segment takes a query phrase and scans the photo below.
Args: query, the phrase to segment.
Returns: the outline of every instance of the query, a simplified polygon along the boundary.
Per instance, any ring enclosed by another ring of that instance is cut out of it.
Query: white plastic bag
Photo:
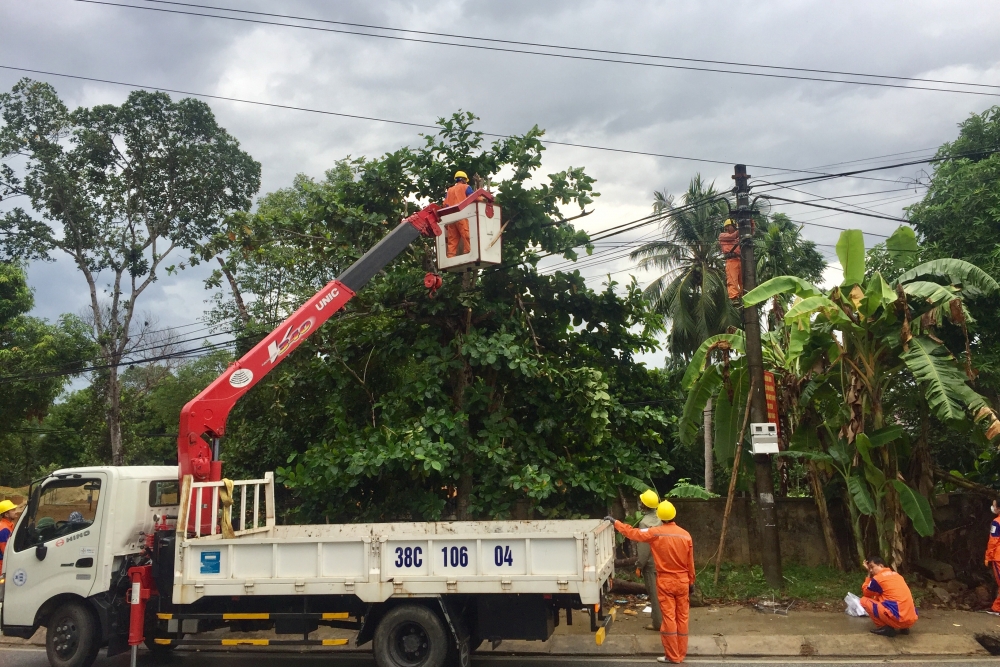
[[[845,613],[851,616],[862,617],[867,615],[867,614],[860,602],[860,598],[852,592],[848,592],[844,599],[846,606]]]

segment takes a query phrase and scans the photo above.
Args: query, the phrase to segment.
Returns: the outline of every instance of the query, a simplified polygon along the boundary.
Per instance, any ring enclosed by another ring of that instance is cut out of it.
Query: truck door
[[[86,599],[94,585],[97,571],[102,517],[107,501],[104,497],[108,482],[106,473],[94,473],[62,475],[44,480],[33,490],[24,516],[20,520],[12,542],[13,548],[8,547],[5,557],[6,584],[2,624],[28,626],[34,623],[36,611],[42,604],[56,595],[70,592]]]

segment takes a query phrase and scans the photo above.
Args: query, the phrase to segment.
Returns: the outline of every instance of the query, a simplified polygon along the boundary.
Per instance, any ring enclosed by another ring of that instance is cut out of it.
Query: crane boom
[[[432,204],[406,219],[336,279],[332,280],[214,381],[181,410],[178,437],[178,461],[180,478],[191,474],[195,481],[217,481],[222,479],[222,463],[219,459],[219,439],[224,435],[228,416],[237,401],[353,297],[371,278],[421,235],[436,236],[441,235],[439,205]]]

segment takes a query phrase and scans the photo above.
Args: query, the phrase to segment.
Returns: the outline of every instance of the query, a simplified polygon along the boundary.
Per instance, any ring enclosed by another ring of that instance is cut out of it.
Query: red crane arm
[[[197,481],[216,481],[221,479],[222,463],[219,459],[218,441],[224,434],[229,413],[237,401],[353,297],[373,276],[392,260],[420,235],[431,236],[441,235],[439,208],[435,203],[406,219],[340,276],[325,286],[199,394],[184,406],[181,412],[178,439],[178,458],[180,479],[189,474]]]

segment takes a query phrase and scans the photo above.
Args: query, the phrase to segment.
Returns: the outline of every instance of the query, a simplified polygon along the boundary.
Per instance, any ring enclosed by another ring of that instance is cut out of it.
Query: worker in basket
[[[658,632],[662,623],[661,613],[657,590],[656,570],[649,543],[639,542],[637,546],[637,554],[636,575],[642,577],[645,586],[651,609],[651,624],[644,629]],[[641,494],[639,499],[645,514],[638,525],[639,528],[653,528],[662,524],[656,513],[660,501],[657,493],[653,489],[648,489]]]
[[[612,521],[616,530],[632,541],[650,544],[657,575],[657,595],[660,604],[662,619],[660,629],[661,641],[666,655],[657,658],[658,662],[680,663],[684,661],[687,652],[690,597],[695,581],[695,573],[692,538],[688,532],[675,524],[676,510],[672,502],[664,500],[657,506],[657,516],[664,524],[650,528],[636,528],[609,517],[605,519]]]
[[[859,601],[876,626],[871,632],[878,635],[892,637],[897,634],[908,634],[910,627],[914,625],[918,617],[911,593],[903,577],[887,566],[881,556],[875,555],[867,557],[864,565],[869,574],[862,587],[863,596]]]
[[[447,257],[453,257],[457,255],[467,254],[471,251],[469,222],[467,218],[445,225]],[[444,207],[454,206],[462,202],[475,191],[469,184],[467,174],[460,170],[455,173],[455,184],[447,190]]]

